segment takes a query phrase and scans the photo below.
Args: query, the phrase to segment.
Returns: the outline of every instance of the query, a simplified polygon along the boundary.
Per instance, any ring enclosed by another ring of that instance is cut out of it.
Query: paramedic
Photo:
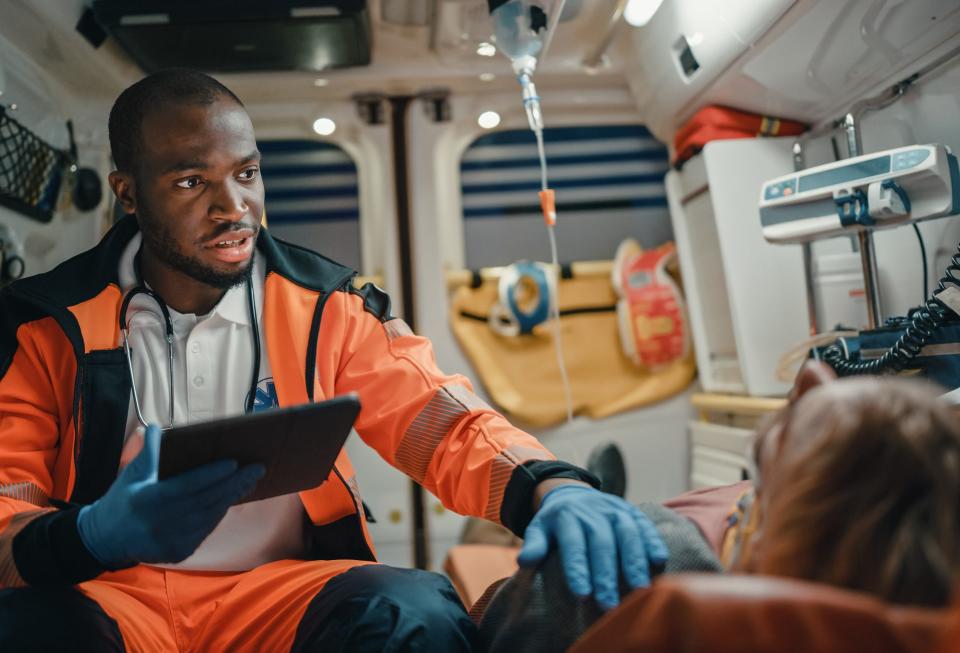
[[[151,75],[122,92],[110,112],[111,187],[126,214],[95,247],[49,272],[13,283],[0,297],[0,588],[0,650],[71,650],[80,641],[103,650],[444,650],[470,650],[476,633],[448,582],[437,574],[377,565],[353,468],[343,451],[325,484],[305,492],[232,506],[254,487],[264,468],[224,460],[158,482],[159,428],[140,423],[182,423],[357,393],[363,405],[355,427],[365,442],[459,513],[484,517],[527,537],[521,564],[536,565],[552,546],[559,549],[570,588],[609,609],[618,602],[618,575],[633,587],[648,583],[648,564],[662,564],[666,551],[651,523],[627,503],[597,491],[591,474],[555,459],[535,438],[515,428],[471,392],[467,379],[438,371],[429,343],[390,314],[389,298],[372,284],[355,290],[352,271],[303,248],[273,238],[259,226],[265,199],[253,126],[240,100],[218,81],[194,71],[172,70]],[[129,366],[118,324],[123,311],[132,351]],[[134,287],[141,289],[122,312],[123,298]],[[174,374],[167,374],[168,345],[174,352]]]

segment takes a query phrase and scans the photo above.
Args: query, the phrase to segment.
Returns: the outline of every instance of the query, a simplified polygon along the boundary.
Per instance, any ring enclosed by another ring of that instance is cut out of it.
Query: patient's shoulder
[[[728,525],[729,517],[734,510],[738,499],[753,486],[749,481],[742,481],[734,484],[700,489],[688,492],[666,501],[662,505],[680,514],[694,523],[715,553],[719,554]]]

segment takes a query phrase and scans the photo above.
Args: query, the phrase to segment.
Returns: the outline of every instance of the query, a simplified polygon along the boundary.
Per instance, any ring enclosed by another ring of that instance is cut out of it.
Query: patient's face
[[[819,430],[815,425],[826,408],[856,393],[865,391],[864,384],[869,385],[870,379],[863,377],[848,379],[839,382],[833,370],[825,364],[817,362],[809,362],[801,369],[786,407],[763,422],[759,427],[755,437],[753,455],[759,477],[753,480],[759,488],[762,478],[764,487],[778,477],[776,470],[778,462],[783,461],[785,443],[790,440],[791,447],[798,447],[814,439]],[[783,436],[789,434],[789,439]]]

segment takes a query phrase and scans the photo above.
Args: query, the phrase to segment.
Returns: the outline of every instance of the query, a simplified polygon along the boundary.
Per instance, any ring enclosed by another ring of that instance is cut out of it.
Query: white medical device
[[[773,179],[762,184],[759,208],[763,237],[771,243],[799,243],[841,235],[849,235],[865,229],[879,229],[897,226],[909,221],[919,221],[960,213],[960,170],[957,159],[946,146],[938,144],[908,146],[837,161]]]

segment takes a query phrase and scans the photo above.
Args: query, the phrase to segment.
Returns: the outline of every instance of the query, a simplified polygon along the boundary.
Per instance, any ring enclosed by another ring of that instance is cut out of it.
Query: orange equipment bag
[[[655,249],[644,251],[634,239],[627,239],[618,246],[612,273],[612,284],[619,297],[617,312],[621,344],[625,354],[639,367],[656,370],[688,357],[690,350],[689,326],[686,319],[684,302],[680,290],[666,271],[668,265],[676,261],[676,249],[674,243],[667,243]]]
[[[808,126],[801,122],[759,115],[721,106],[711,105],[701,109],[682,127],[676,133],[674,139],[674,159],[672,163],[677,166],[699,153],[707,142],[717,140],[747,138],[762,136],[794,136],[802,134]]]

